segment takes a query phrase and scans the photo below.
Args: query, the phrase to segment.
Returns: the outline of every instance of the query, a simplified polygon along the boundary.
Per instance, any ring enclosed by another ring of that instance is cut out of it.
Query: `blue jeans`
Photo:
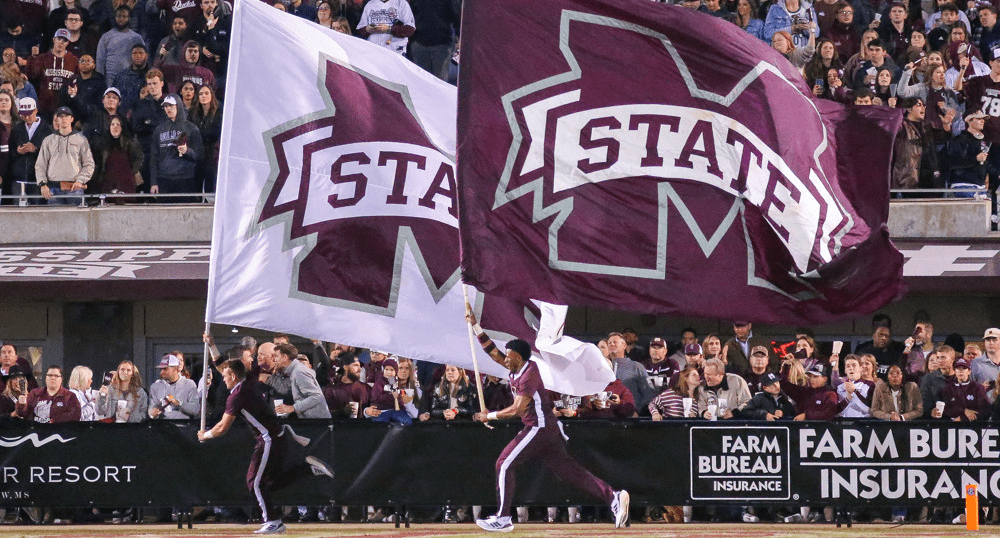
[[[83,201],[84,189],[81,189],[69,191],[64,191],[60,188],[50,186],[50,191],[54,198],[52,198],[47,201],[48,205],[80,205]],[[80,195],[79,198],[74,197],[58,198],[54,197],[61,195]]]
[[[379,416],[375,417],[370,417],[372,421],[379,422],[393,422],[405,425],[412,425],[412,419],[408,413],[404,410],[382,410]]]

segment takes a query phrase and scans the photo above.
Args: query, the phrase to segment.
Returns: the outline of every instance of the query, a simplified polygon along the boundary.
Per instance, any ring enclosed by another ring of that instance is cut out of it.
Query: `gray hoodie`
[[[198,161],[202,159],[203,146],[200,132],[197,127],[187,119],[187,111],[181,98],[176,94],[169,94],[163,101],[173,97],[177,104],[177,114],[174,122],[168,119],[162,122],[154,129],[151,143],[150,170],[151,185],[163,187],[162,183],[169,183],[173,180],[188,180],[194,177]],[[177,147],[182,144],[188,145],[184,156],[179,155]]]

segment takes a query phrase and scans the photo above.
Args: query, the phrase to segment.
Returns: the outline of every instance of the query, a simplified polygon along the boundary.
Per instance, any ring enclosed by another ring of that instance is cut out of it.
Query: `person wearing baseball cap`
[[[200,402],[196,385],[194,381],[185,377],[180,374],[180,360],[176,355],[168,354],[162,357],[157,367],[160,372],[160,378],[149,386],[150,403],[148,411],[150,419],[184,420],[197,417],[200,412]]]
[[[838,395],[829,385],[829,375],[827,365],[818,362],[806,372],[808,384],[803,387],[790,382],[786,379],[781,379],[781,388],[790,398],[796,402],[796,414],[793,420],[832,420],[838,414]]]
[[[18,100],[18,115],[22,121],[15,124],[12,129],[8,143],[10,150],[10,162],[8,170],[8,176],[4,177],[4,184],[12,184],[16,187],[18,182],[26,184],[26,192],[30,195],[36,195],[40,194],[36,179],[36,171],[35,166],[43,140],[53,132],[52,126],[39,116],[35,99],[27,96]],[[29,203],[34,204],[41,203],[36,199],[30,199]]]
[[[78,58],[72,53],[67,50],[70,36],[67,29],[58,29],[52,39],[52,49],[40,55],[37,46],[32,48],[32,55],[26,67],[26,74],[30,80],[37,81],[35,86],[38,96],[38,108],[41,115],[47,119],[51,119],[60,102],[60,91],[65,83],[74,78],[79,66]]]
[[[150,184],[152,193],[197,193],[202,191],[202,186],[196,181],[196,170],[203,153],[202,137],[197,127],[187,119],[187,111],[180,97],[175,94],[170,94],[163,98],[161,106],[167,118],[154,129],[150,160]],[[180,199],[174,198],[164,200],[170,202],[189,202],[196,199]]]
[[[983,385],[989,391],[994,390],[996,381],[1000,375],[1000,328],[987,328],[983,337],[983,345],[985,352],[970,362],[973,381]]]
[[[767,347],[762,345],[756,345],[751,351],[749,359],[750,367],[742,376],[747,383],[752,395],[755,395],[763,389],[764,377],[773,372],[769,371],[769,351]]]
[[[760,377],[760,391],[755,394],[745,408],[734,414],[741,418],[755,420],[766,420],[771,421],[784,419],[791,420],[796,414],[794,405],[782,390],[779,376],[772,372],[767,372]]]
[[[969,362],[963,357],[955,360],[953,366],[956,377],[942,388],[939,400],[944,402],[944,410],[935,407],[931,412],[932,418],[942,418],[953,421],[969,421],[984,420],[989,418],[989,410],[990,404],[986,394],[986,390],[982,385],[971,380],[971,371]]]
[[[742,374],[750,369],[749,358],[752,348],[758,345],[766,343],[765,339],[760,337],[755,337],[752,328],[752,323],[746,320],[738,319],[733,322],[733,328],[734,336],[726,342],[722,349],[725,356],[727,367],[731,372],[738,374]]]
[[[948,187],[955,189],[984,189],[987,174],[996,174],[995,166],[988,160],[990,144],[985,140],[984,129],[989,115],[983,111],[978,109],[972,111],[965,116],[966,129],[950,140],[947,147],[951,172]],[[967,192],[954,193],[957,197],[970,198],[975,197],[975,192]]]
[[[96,169],[88,140],[82,134],[74,130],[74,115],[69,107],[60,107],[55,110],[54,119],[55,132],[47,137],[42,143],[36,165],[36,180],[42,195],[51,204],[80,205],[82,198],[60,197],[65,194],[82,196],[87,184]]]
[[[679,366],[673,358],[667,356],[667,345],[666,340],[661,337],[655,337],[650,341],[649,348],[649,358],[643,361],[643,365],[655,390],[657,394],[670,387],[670,381],[680,370]]]

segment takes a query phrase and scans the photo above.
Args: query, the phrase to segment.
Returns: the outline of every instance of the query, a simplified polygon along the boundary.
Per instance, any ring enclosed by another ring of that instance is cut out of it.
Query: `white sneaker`
[[[629,493],[625,490],[620,490],[615,492],[611,506],[611,510],[615,519],[615,528],[620,528],[624,526],[628,520],[629,512],[629,506],[630,498]]]
[[[963,513],[955,517],[952,521],[953,524],[965,524],[966,522],[966,515]]]
[[[513,531],[514,527],[509,516],[499,517],[495,515],[491,515],[485,519],[477,519],[476,522],[478,526],[484,530],[491,532],[509,532]]]
[[[306,437],[299,435],[294,431],[290,425],[286,424],[283,427],[283,431],[289,434],[294,441],[300,445],[304,447],[310,443],[310,439]]]
[[[332,468],[327,464],[314,456],[308,456],[304,459],[311,467],[313,474],[317,476],[322,475],[328,476],[329,478],[333,478],[334,474]]]
[[[254,534],[281,534],[286,532],[286,528],[284,524],[279,520],[269,521],[264,523],[261,528],[254,532]]]
[[[743,512],[742,519],[744,523],[755,523],[759,522],[759,518],[755,515],[748,512]]]

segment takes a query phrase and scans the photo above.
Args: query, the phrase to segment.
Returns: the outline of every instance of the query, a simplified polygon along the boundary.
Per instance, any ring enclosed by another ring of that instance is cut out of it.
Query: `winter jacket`
[[[966,130],[948,142],[947,151],[950,171],[949,184],[962,183],[974,185],[984,185],[987,172],[996,175],[996,170],[989,169],[989,160],[981,164],[976,157],[981,153],[989,151],[990,145],[983,136],[977,138],[973,134]]]
[[[448,409],[457,409],[457,418],[470,418],[479,408],[477,395],[475,386],[471,385],[460,386],[454,396],[455,402],[452,406],[452,398],[448,390],[442,390],[442,385],[448,383],[443,379],[438,386],[424,395],[425,402],[423,410],[436,419],[444,419],[444,411]],[[376,393],[373,389],[373,404]]]
[[[817,17],[810,3],[800,0],[799,10],[794,13],[789,13],[786,8],[784,0],[780,0],[770,7],[764,22],[763,35],[765,41],[769,43],[776,32],[783,31],[792,32],[791,25],[795,22],[801,22],[816,21]],[[796,48],[805,48],[809,40],[808,31],[801,31],[792,34],[792,41]],[[817,38],[820,38],[818,26],[815,30]]]
[[[762,390],[756,394],[744,408],[733,413],[736,417],[755,420],[766,420],[768,414],[774,415],[779,408],[782,412],[782,419],[792,420],[795,416],[795,406],[783,392],[776,396]]]
[[[710,403],[716,403],[722,401],[726,402],[726,410],[734,412],[743,408],[751,399],[749,388],[745,380],[737,374],[726,373],[721,384],[713,388],[702,385],[696,389],[695,394],[698,415],[704,417]],[[724,415],[720,409],[719,416]]]
[[[81,416],[81,410],[79,401],[73,393],[61,386],[55,395],[49,395],[45,386],[33,390],[27,394],[26,405],[17,405],[16,412],[20,416],[31,421],[43,423],[55,423],[79,421]]]
[[[941,417],[951,420],[956,418],[960,421],[970,421],[964,412],[968,409],[977,412],[977,420],[984,420],[989,418],[990,403],[986,395],[985,388],[980,384],[970,380],[963,383],[954,380],[944,386],[941,391],[940,400],[945,402],[945,407]]]
[[[327,405],[326,399],[316,379],[315,373],[312,369],[293,359],[284,370],[285,374],[289,376],[291,381],[292,405],[298,418],[331,418],[330,410]]]
[[[10,150],[10,158],[9,173],[14,181],[26,181],[35,184],[35,168],[38,152],[44,139],[53,132],[52,126],[39,118],[40,125],[36,129],[33,135],[29,138],[26,123],[20,122],[14,126],[8,143]],[[36,151],[23,154],[17,153],[17,148],[27,142],[31,142],[36,147]]]
[[[202,158],[203,145],[200,133],[197,127],[187,119],[187,112],[179,96],[172,94],[177,102],[177,115],[174,121],[166,120],[159,124],[153,132],[150,155],[150,177],[152,186],[158,186],[166,180],[179,180],[194,178],[198,161]],[[186,144],[187,149],[184,155],[179,155],[177,148],[180,144]]]
[[[904,382],[900,389],[898,397],[898,412],[904,421],[916,420],[922,417],[924,411],[922,398],[918,386],[912,382]],[[883,420],[889,420],[892,414],[897,411],[892,391],[887,383],[879,382],[876,386],[871,408],[871,417]]]
[[[55,184],[59,182],[78,182],[86,185],[93,175],[95,167],[94,161],[88,141],[81,133],[74,131],[67,135],[55,132],[47,137],[42,143],[35,165],[36,182],[41,185],[47,182]]]
[[[943,389],[946,385],[955,381],[954,375],[946,376],[939,370],[927,373],[920,381],[920,388],[924,412],[924,417],[929,418],[931,411],[935,408],[936,402],[942,399],[941,394]]]
[[[934,147],[932,138],[924,122],[914,122],[904,118],[903,127],[898,134],[895,142],[892,169],[892,187],[899,189],[931,188],[935,187],[939,177],[937,161],[937,153]]]
[[[145,77],[149,65],[145,65],[138,69],[131,67],[127,70],[121,72],[109,81],[109,85],[118,89],[121,94],[121,101],[119,105],[119,113],[125,116],[129,114],[140,100],[139,95],[141,90],[145,85]]]

